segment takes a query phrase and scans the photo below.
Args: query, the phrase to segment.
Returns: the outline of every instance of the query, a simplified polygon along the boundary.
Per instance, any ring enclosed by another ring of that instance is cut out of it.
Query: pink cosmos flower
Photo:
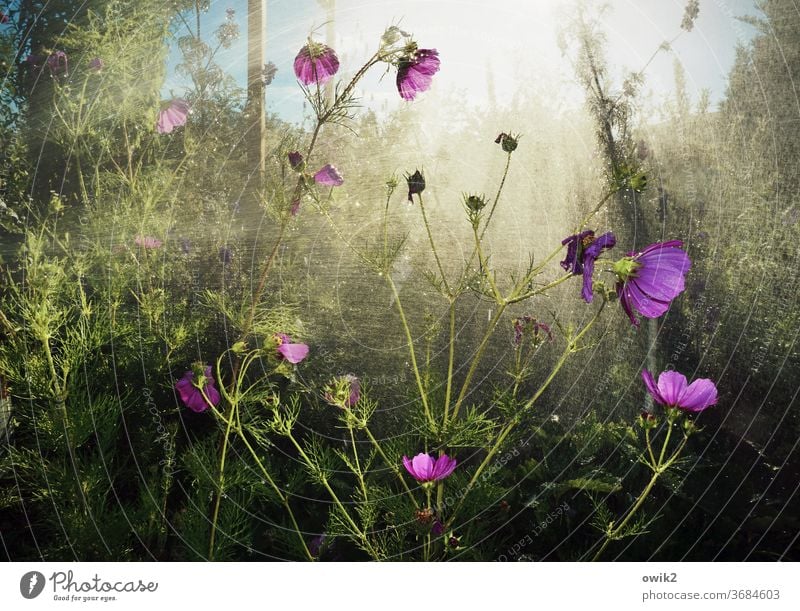
[[[717,403],[718,397],[717,388],[711,380],[703,378],[698,379],[687,385],[687,380],[685,376],[675,371],[665,371],[660,374],[656,384],[652,374],[647,370],[642,370],[642,377],[649,393],[657,403],[690,412],[698,413]]]
[[[176,383],[175,388],[184,404],[190,409],[197,413],[201,413],[207,410],[209,406],[203,395],[203,391],[213,406],[217,406],[220,400],[220,392],[216,389],[211,367],[206,365],[200,382],[195,383],[195,373],[192,371],[187,371],[181,379]]]
[[[314,180],[319,184],[333,187],[343,185],[344,180],[336,167],[330,164],[325,164],[314,176]]]
[[[299,81],[305,85],[316,83],[321,85],[328,81],[339,69],[339,60],[334,50],[326,45],[309,40],[307,44],[301,48],[294,61],[294,71]]]
[[[456,459],[443,455],[436,459],[425,453],[421,453],[410,459],[404,455],[402,460],[405,468],[418,482],[424,483],[442,480],[451,475],[457,464]]]
[[[309,348],[307,344],[301,343],[293,343],[290,337],[282,333],[277,333],[274,337],[277,342],[277,351],[280,357],[290,363],[295,364],[299,363],[305,359],[309,353]]]
[[[147,249],[154,249],[158,248],[162,246],[162,241],[154,237],[148,236],[143,236],[139,235],[134,239],[134,243],[138,246]]]
[[[400,96],[405,100],[410,101],[414,99],[418,93],[426,91],[430,88],[433,76],[441,68],[437,49],[418,49],[399,61],[396,82]]]
[[[175,127],[179,127],[185,125],[190,109],[188,102],[180,98],[175,98],[169,102],[167,106],[159,112],[159,114],[156,128],[158,133],[163,134],[171,133]]]

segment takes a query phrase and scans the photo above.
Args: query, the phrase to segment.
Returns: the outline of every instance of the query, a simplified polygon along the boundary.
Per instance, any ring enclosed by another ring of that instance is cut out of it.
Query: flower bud
[[[464,194],[464,203],[467,209],[472,212],[476,213],[481,211],[486,205],[486,201],[485,196],[481,195],[468,195]]]
[[[519,135],[512,135],[504,132],[499,134],[495,140],[495,144],[500,144],[503,151],[507,153],[511,153],[515,151],[518,145]]]
[[[409,202],[413,203],[412,195],[419,195],[424,191],[426,184],[424,177],[420,171],[416,170],[414,173],[406,176],[408,188],[408,198]]]

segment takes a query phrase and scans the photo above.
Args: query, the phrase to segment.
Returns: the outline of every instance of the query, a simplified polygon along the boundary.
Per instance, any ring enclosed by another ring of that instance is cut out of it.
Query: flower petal
[[[319,184],[326,186],[340,186],[343,184],[344,180],[342,176],[335,166],[326,163],[314,176],[314,180]]]
[[[666,404],[666,403],[659,390],[653,377],[653,376],[649,370],[644,369],[641,373],[644,382],[647,389],[649,393],[657,403],[662,404]]]
[[[634,308],[642,315],[648,318],[657,318],[664,314],[669,308],[670,304],[668,301],[663,301],[653,298],[641,290],[638,286],[636,278],[633,278],[625,284],[624,290],[629,300],[629,304]]]
[[[429,454],[421,453],[412,458],[412,464],[415,476],[418,481],[423,482],[430,481],[433,475],[434,461]]]
[[[674,371],[664,371],[659,376],[657,386],[665,404],[669,406],[674,406],[678,405],[681,395],[686,389],[687,385],[687,381],[684,375]]]
[[[457,462],[454,458],[451,458],[446,455],[443,455],[437,459],[434,467],[433,480],[440,480],[449,476],[455,469]]]
[[[640,326],[640,322],[633,313],[630,302],[629,291],[624,283],[618,282],[616,286],[617,294],[624,312],[629,318],[634,327],[638,328]]]
[[[714,383],[709,379],[701,378],[694,381],[684,390],[679,398],[678,407],[693,412],[698,412],[702,411],[708,407],[717,403],[718,397],[717,389]]]
[[[284,359],[290,363],[295,364],[299,363],[305,359],[308,355],[309,351],[308,345],[301,343],[284,343],[277,347],[277,350]]]
[[[410,459],[405,455],[403,455],[402,460],[403,464],[405,468],[412,476],[416,478],[416,476],[411,459]]]

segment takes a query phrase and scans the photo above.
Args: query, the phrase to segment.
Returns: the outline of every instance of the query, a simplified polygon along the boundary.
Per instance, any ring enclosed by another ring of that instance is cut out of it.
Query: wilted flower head
[[[454,470],[457,463],[456,459],[443,455],[436,459],[425,453],[421,453],[410,459],[404,455],[403,458],[403,464],[407,471],[420,483],[424,483],[442,480],[449,476]]]
[[[517,348],[521,345],[523,337],[526,332],[530,334],[534,344],[538,344],[546,337],[549,341],[553,341],[553,334],[548,324],[537,321],[534,317],[528,315],[513,320],[514,338],[513,343]]]
[[[408,201],[413,203],[412,195],[420,195],[424,190],[426,186],[425,180],[422,174],[418,169],[414,173],[406,176],[408,188]]]
[[[304,166],[304,161],[303,157],[301,153],[297,151],[292,152],[288,153],[288,160],[293,170],[298,171],[302,170]]]
[[[157,124],[157,132],[161,134],[171,133],[175,127],[184,126],[187,120],[190,108],[186,100],[179,98],[175,98],[166,104],[166,107],[162,109],[159,113]]]
[[[336,167],[330,164],[326,164],[313,176],[316,183],[326,186],[340,186],[343,184],[344,180]]]
[[[316,83],[321,85],[328,81],[339,70],[339,60],[334,50],[326,45],[309,40],[307,44],[301,48],[294,61],[294,71],[299,81],[305,85]]]
[[[175,388],[184,404],[193,411],[199,413],[206,411],[209,406],[209,402],[214,406],[218,405],[220,398],[219,391],[216,389],[211,367],[199,365],[195,367],[201,372],[196,376],[196,371],[187,371],[181,379],[176,383]]]
[[[62,51],[57,51],[48,56],[46,62],[51,73],[54,77],[59,76],[68,76],[68,59],[66,53]]]
[[[264,87],[270,85],[273,81],[276,75],[278,70],[276,66],[272,61],[267,61],[264,65],[262,69],[261,76]]]
[[[335,379],[326,385],[324,395],[325,399],[329,404],[338,406],[351,407],[355,405],[360,399],[360,394],[361,390],[360,381],[356,376],[349,374]]]
[[[324,546],[326,541],[327,535],[326,533],[321,533],[312,539],[308,547],[310,552],[313,557],[318,558]]]
[[[629,253],[628,256],[614,264],[614,270],[618,278],[616,289],[623,308],[634,326],[639,326],[639,321],[635,316],[633,310],[648,318],[657,318],[666,312],[670,304],[685,288],[685,276],[692,265],[688,255],[681,249],[683,242],[676,240],[666,242],[653,244],[638,253]]]
[[[512,135],[502,132],[497,137],[495,140],[495,144],[500,144],[502,149],[507,153],[511,153],[516,150],[520,135]]]
[[[292,364],[296,364],[301,362],[308,356],[309,350],[308,344],[300,343],[293,343],[291,339],[288,335],[282,333],[274,334],[274,339],[277,344],[277,351],[280,358]]]
[[[414,515],[417,522],[422,525],[427,525],[431,523],[434,517],[434,513],[432,509],[427,507],[415,510]]]
[[[649,393],[656,402],[667,407],[676,408],[689,412],[698,413],[717,403],[718,393],[715,385],[710,379],[698,379],[687,385],[687,380],[685,376],[675,371],[665,371],[660,374],[656,384],[652,374],[647,370],[642,370],[642,377]]]
[[[100,72],[104,67],[104,62],[101,58],[98,57],[91,59],[88,65],[89,69]]]
[[[437,49],[414,49],[399,60],[396,82],[398,91],[403,99],[409,101],[413,100],[418,93],[426,91],[430,88],[433,75],[441,68]]]
[[[154,237],[148,236],[143,236],[139,235],[134,238],[134,243],[138,246],[142,248],[149,249],[154,249],[158,248],[162,246],[162,241]]]
[[[594,262],[604,250],[611,249],[616,244],[616,239],[613,233],[608,232],[595,239],[594,231],[588,230],[568,237],[562,240],[562,245],[567,245],[567,254],[565,259],[560,263],[563,269],[577,275],[583,275],[582,297],[587,303],[591,303],[593,299],[593,276]]]
[[[296,217],[299,212],[301,200],[297,197],[292,203],[290,210],[290,213],[292,217]]]

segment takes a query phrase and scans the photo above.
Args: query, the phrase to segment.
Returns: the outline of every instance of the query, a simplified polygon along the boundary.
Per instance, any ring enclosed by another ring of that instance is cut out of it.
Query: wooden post
[[[247,134],[247,155],[248,165],[254,173],[253,180],[253,186],[257,189],[262,186],[265,172],[266,150],[265,91],[263,82],[262,73],[266,60],[265,48],[266,38],[266,22],[267,0],[248,0],[247,79],[247,115],[250,119],[250,125]]]

